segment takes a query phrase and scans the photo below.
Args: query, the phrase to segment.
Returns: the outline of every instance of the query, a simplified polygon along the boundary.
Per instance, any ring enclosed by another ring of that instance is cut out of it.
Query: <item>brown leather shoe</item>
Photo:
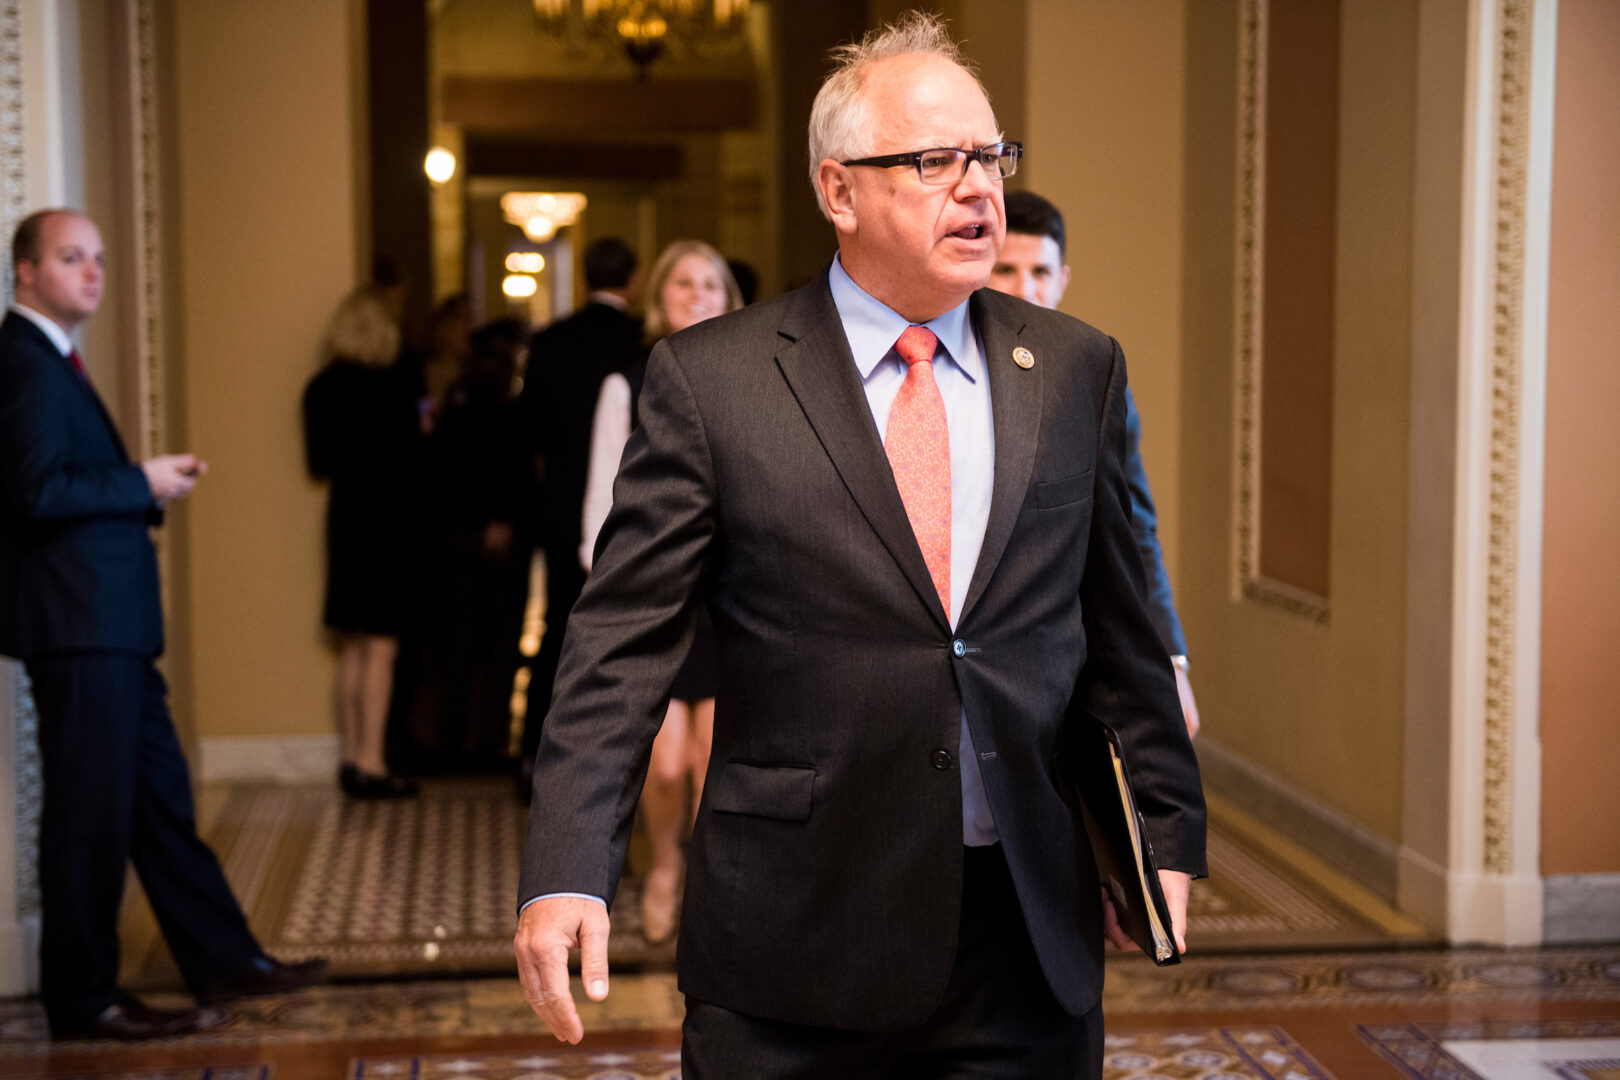
[[[324,958],[316,958],[299,963],[286,964],[269,957],[262,957],[241,971],[203,987],[196,994],[198,1001],[204,1004],[221,1004],[247,997],[288,993],[321,983],[326,979],[328,961]]]
[[[151,1008],[132,996],[127,996],[123,1000],[108,1007],[94,1017],[84,1022],[52,1028],[51,1035],[54,1040],[87,1039],[115,1039],[123,1041],[139,1041],[180,1036],[197,1031],[202,1024],[204,1014],[199,1009],[184,1009],[172,1010]]]

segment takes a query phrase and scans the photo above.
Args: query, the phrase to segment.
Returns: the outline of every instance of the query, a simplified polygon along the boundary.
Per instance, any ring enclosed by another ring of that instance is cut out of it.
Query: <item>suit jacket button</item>
[[[932,763],[934,768],[938,770],[946,770],[950,768],[952,763],[952,756],[949,751],[942,749],[936,749],[932,755]]]
[[[965,643],[960,639],[956,639],[952,645],[952,651],[955,656],[959,658],[964,656],[966,651]]]

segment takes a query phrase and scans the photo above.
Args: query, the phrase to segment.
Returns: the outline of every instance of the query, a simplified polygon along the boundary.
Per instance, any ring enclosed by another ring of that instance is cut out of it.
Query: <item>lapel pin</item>
[[[1027,348],[1021,346],[1014,349],[1012,355],[1013,360],[1019,367],[1027,370],[1033,367],[1035,360],[1033,353]]]

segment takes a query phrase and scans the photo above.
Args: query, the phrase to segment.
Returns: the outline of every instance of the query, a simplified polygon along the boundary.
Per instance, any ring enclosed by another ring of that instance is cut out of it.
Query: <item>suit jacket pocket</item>
[[[1093,488],[1093,471],[1087,470],[1086,472],[1053,481],[1039,482],[1033,485],[1035,505],[1038,510],[1057,507],[1080,501],[1091,496]]]
[[[805,821],[810,817],[816,771],[809,766],[789,765],[762,765],[736,761],[726,763],[720,778],[711,788],[710,805],[715,812],[745,814],[787,821]]]

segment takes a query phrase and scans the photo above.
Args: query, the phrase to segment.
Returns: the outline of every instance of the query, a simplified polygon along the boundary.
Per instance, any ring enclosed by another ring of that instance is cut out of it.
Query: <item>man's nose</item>
[[[1019,283],[1020,297],[1032,303],[1039,303],[1039,290],[1038,285],[1033,275],[1027,272],[1022,272],[1019,277]]]
[[[987,197],[996,181],[990,177],[984,164],[976,157],[970,157],[963,176],[958,183],[957,192],[960,197]]]

